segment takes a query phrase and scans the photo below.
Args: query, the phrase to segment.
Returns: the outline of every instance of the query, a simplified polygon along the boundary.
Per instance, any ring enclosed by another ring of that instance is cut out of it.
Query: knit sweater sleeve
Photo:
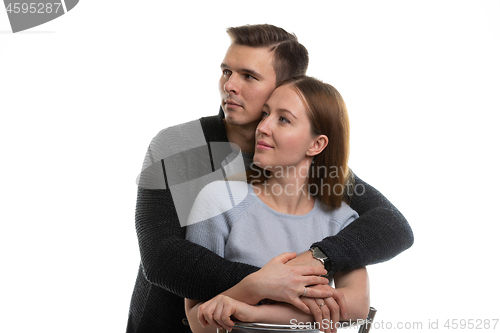
[[[257,267],[229,261],[199,245],[190,242],[185,239],[185,227],[181,227],[176,215],[174,204],[169,190],[155,190],[139,188],[136,209],[136,229],[138,237],[143,272],[148,281],[185,298],[200,300],[207,300],[224,291],[236,284],[247,275],[258,270]]]
[[[410,247],[414,240],[412,231],[406,219],[392,203],[373,187],[354,175],[356,188],[348,200],[351,207],[359,213],[360,217],[354,221],[336,235],[325,239],[312,245],[318,247],[331,259],[331,273],[349,270],[389,260]]]
[[[257,271],[257,267],[228,261],[199,245],[192,243],[185,239],[185,216],[189,211],[189,205],[184,205],[189,199],[186,195],[197,192],[191,190],[197,180],[204,179],[212,174],[211,160],[199,120],[164,129],[153,139],[148,149],[138,181],[138,191],[135,220],[142,266],[144,275],[149,282],[185,298],[205,301],[230,288],[250,273]]]

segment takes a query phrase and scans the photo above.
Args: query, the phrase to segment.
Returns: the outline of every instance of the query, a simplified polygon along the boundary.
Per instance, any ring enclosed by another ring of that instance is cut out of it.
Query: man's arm
[[[220,293],[236,284],[247,275],[258,270],[258,268],[245,264],[232,262],[224,259],[203,247],[185,240],[185,228],[180,226],[173,201],[169,190],[155,190],[139,188],[136,209],[136,229],[138,237],[143,271],[149,282],[162,287],[182,297],[193,299],[206,300]]]
[[[413,243],[413,233],[407,221],[394,205],[378,191],[355,175],[355,189],[348,199],[349,205],[361,216],[335,235],[312,245],[318,247],[330,258],[331,266],[330,273],[335,273],[341,271],[349,271],[361,267],[389,260],[410,247]]]
[[[313,283],[322,283],[316,275],[320,270],[305,266],[298,269],[284,267],[280,260],[281,256],[272,260],[263,271],[251,265],[229,261],[223,258],[202,246],[192,243],[185,239],[185,227],[181,227],[177,217],[170,191],[166,190],[155,190],[139,188],[138,193],[136,212],[136,229],[138,237],[143,271],[149,282],[166,289],[184,298],[195,299],[205,301],[233,287],[246,277],[257,271],[262,275],[266,276],[267,285],[260,286],[263,297],[286,301],[297,292],[297,299],[304,289],[304,286]],[[308,295],[320,297],[328,297],[328,290],[317,289],[309,291]],[[251,292],[250,288],[240,284],[245,290],[233,288],[229,295],[233,292],[247,294]],[[275,286],[279,282],[284,286],[277,298]],[[252,281],[255,279],[246,279],[243,281]]]

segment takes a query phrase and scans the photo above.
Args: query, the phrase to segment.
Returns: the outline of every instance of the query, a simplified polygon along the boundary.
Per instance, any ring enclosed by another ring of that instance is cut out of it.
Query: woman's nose
[[[257,132],[263,134],[268,135],[270,134],[270,130],[269,117],[266,117],[262,119],[258,125],[256,130]]]

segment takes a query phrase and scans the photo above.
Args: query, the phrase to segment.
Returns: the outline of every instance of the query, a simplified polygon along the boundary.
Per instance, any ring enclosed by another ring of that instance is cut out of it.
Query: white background
[[[82,0],[73,10],[58,19],[22,33],[12,34],[6,12],[0,9],[1,215],[1,332],[125,332],[129,303],[140,259],[134,225],[136,181],[148,143],[161,128],[217,113],[219,66],[229,42],[225,27],[268,22],[295,33],[310,52],[309,74],[334,85],[345,98],[350,114],[352,137],[350,165],[357,174],[385,194],[409,220],[415,235],[414,246],[389,262],[369,267],[373,306],[378,307],[378,325],[421,322],[423,329],[407,331],[423,332],[437,319],[441,331],[447,319],[487,319],[500,318],[498,303],[498,210],[498,125],[500,78],[500,1],[332,1],[316,2],[276,1],[227,2]]]

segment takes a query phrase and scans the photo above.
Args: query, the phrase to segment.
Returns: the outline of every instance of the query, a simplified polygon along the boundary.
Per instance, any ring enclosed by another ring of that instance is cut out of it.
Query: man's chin
[[[249,121],[248,119],[244,119],[237,117],[232,116],[234,115],[229,114],[225,114],[225,120],[226,124],[233,126],[243,126],[248,127],[246,126],[251,126],[256,128],[258,124],[260,121],[260,119],[255,121]]]

